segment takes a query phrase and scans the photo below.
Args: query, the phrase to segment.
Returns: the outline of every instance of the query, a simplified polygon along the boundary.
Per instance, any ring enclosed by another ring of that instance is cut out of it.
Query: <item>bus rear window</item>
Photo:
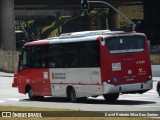
[[[112,53],[121,53],[136,52],[140,52],[144,50],[144,37],[142,36],[118,36],[118,37],[116,36],[114,37],[112,37],[105,39],[106,44],[111,54]]]

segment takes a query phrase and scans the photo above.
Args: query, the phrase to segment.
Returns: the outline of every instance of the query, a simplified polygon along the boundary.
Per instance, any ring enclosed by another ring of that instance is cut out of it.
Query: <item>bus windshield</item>
[[[142,36],[116,36],[108,38],[105,41],[108,48],[111,54],[112,53],[121,53],[136,52],[140,52],[144,50],[144,37]]]

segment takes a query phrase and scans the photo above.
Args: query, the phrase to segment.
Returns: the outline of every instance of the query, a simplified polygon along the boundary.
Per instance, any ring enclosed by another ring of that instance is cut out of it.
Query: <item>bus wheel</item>
[[[160,95],[160,88],[159,86],[158,91],[159,97]]]
[[[102,96],[106,99],[104,100],[110,103],[115,102],[119,97],[119,93],[114,93],[110,94],[105,94]]]
[[[36,95],[35,97],[33,91],[31,87],[29,87],[28,91],[28,95],[30,100],[35,100],[36,99]]]
[[[68,92],[70,92],[68,94],[68,98],[70,102],[74,102],[74,103],[78,101],[74,88],[70,88]]]
[[[44,98],[44,96],[35,96],[31,87],[29,87],[28,90],[28,95],[30,100],[43,100]]]

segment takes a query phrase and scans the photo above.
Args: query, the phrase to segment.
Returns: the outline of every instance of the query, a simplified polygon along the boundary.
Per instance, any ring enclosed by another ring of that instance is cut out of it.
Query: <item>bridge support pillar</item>
[[[114,10],[111,8],[109,10],[109,29],[114,30],[120,29],[120,17],[119,13],[118,13]],[[118,7],[117,8],[118,10]]]
[[[12,51],[16,49],[15,35],[14,26],[14,0],[0,0],[0,49],[7,50],[12,50]]]

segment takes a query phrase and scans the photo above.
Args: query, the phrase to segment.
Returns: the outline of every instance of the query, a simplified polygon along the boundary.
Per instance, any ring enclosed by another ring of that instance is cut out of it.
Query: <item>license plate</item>
[[[126,78],[126,81],[131,81],[135,80],[135,78]]]

